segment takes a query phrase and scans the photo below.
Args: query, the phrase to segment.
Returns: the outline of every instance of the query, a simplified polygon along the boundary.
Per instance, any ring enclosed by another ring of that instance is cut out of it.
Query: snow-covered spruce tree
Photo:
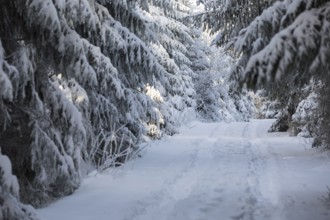
[[[209,57],[209,67],[203,69],[196,75],[195,84],[196,91],[198,91],[196,95],[197,107],[201,120],[212,121],[228,121],[247,120],[254,114],[254,103],[249,99],[249,95],[244,92],[237,92],[230,87],[232,87],[230,79],[230,67],[233,65],[234,61],[230,56],[226,55],[224,51],[215,46],[208,47],[207,53]]]
[[[28,220],[33,220],[38,219],[33,208],[29,206],[25,205],[20,202],[19,195],[19,187],[17,179],[12,173],[12,166],[10,161],[7,156],[4,156],[1,149],[7,147],[7,142],[3,140],[3,132],[6,128],[9,120],[9,115],[7,111],[6,104],[8,102],[12,102],[14,94],[13,93],[15,84],[11,84],[11,79],[17,77],[17,72],[14,67],[9,64],[4,58],[4,50],[2,46],[2,42],[0,40],[0,141],[1,145],[0,146],[0,219],[7,220],[19,220],[24,219]],[[20,154],[25,152],[23,148],[20,152],[16,152],[18,158]],[[10,139],[18,139],[15,136]],[[16,124],[16,126],[20,126],[20,124]],[[20,161],[23,163],[25,161]]]
[[[321,117],[319,111],[319,97],[322,97],[320,93],[323,89],[322,83],[311,82],[309,85],[302,89],[301,93],[305,96],[299,103],[294,114],[292,115],[291,124],[291,132],[293,135],[297,135],[305,137],[314,137],[318,134],[320,129],[319,126]]]
[[[306,127],[308,128],[312,127],[314,129],[310,129],[307,131],[311,131],[314,132],[316,137],[313,143],[315,147],[325,147],[330,150],[330,92],[329,85],[330,83],[329,76],[325,75],[321,82],[321,86],[317,88],[316,92],[317,96],[316,98],[311,100],[312,101],[316,101],[316,107],[313,106],[316,110],[313,115],[312,120],[311,122],[315,122],[310,127]]]
[[[3,115],[1,141],[4,145],[2,151],[12,159],[14,173],[18,176],[21,187],[21,197],[23,201],[39,206],[54,198],[70,193],[80,184],[80,168],[81,152],[90,157],[94,163],[98,164],[110,158],[112,154],[124,151],[131,146],[143,131],[143,125],[141,121],[147,120],[141,116],[131,126],[127,121],[126,113],[144,114],[144,110],[141,106],[138,111],[128,110],[130,104],[135,107],[139,106],[137,99],[147,100],[142,96],[130,94],[118,77],[118,72],[112,65],[110,59],[103,54],[97,44],[103,44],[108,49],[118,41],[122,41],[126,46],[126,39],[117,32],[120,27],[112,27],[115,22],[104,7],[91,1],[35,1],[26,2],[14,1],[4,3],[2,9],[3,30],[1,35],[8,64],[3,67],[8,73],[4,82],[8,84],[8,78],[12,85],[13,95],[12,100],[3,104]],[[114,33],[115,37],[109,42],[104,29]],[[130,103],[132,98],[134,102]]]
[[[93,1],[89,0],[53,1],[48,0],[8,1],[3,0],[0,17],[2,46],[0,51],[1,71],[1,106],[0,137],[3,153],[9,157],[13,166],[13,173],[18,177],[21,200],[36,206],[42,206],[54,199],[70,193],[79,186],[81,175],[81,161],[94,164],[101,169],[123,162],[145,135],[158,136],[163,132],[172,133],[185,113],[195,109],[195,92],[192,78],[194,74],[193,54],[198,54],[198,48],[194,47],[195,39],[187,26],[176,20],[184,11],[177,1],[169,1],[169,7],[162,6],[156,1],[139,1],[101,0]]]
[[[133,33],[143,41],[161,66],[162,68],[143,70],[145,74],[149,72],[157,72],[158,76],[147,83],[136,85],[141,91],[145,90],[149,94],[153,94],[153,98],[162,118],[166,123],[160,124],[164,131],[168,133],[174,133],[178,122],[181,123],[187,113],[192,114],[195,107],[195,95],[194,86],[192,78],[196,73],[195,64],[196,54],[202,57],[199,61],[205,62],[203,68],[208,65],[206,60],[206,56],[199,45],[199,35],[184,24],[178,20],[187,15],[192,7],[197,6],[190,1],[149,1],[148,10],[144,11],[136,7],[135,3],[127,6],[122,4],[115,5],[110,3],[108,6],[110,11],[116,12],[114,16]],[[151,124],[154,129],[159,130],[159,126],[151,121]],[[130,14],[122,18],[121,14]],[[124,68],[120,66],[115,66],[120,70]]]
[[[288,85],[296,87],[298,90],[308,83],[312,79],[320,80],[322,83],[326,83],[329,76],[328,67],[328,61],[330,52],[329,43],[329,17],[330,3],[327,1],[298,0],[300,1],[285,0],[276,2],[259,16],[246,28],[240,31],[237,37],[232,40],[232,44],[237,52],[241,54],[241,58],[234,73],[245,83],[249,86],[274,86],[281,88]],[[324,135],[330,129],[328,125],[327,109],[320,116],[322,119],[321,125],[322,129],[316,134],[320,143],[329,146]],[[321,100],[325,101],[330,94],[326,93]]]
[[[64,12],[64,5],[55,4],[50,1],[3,1],[1,9],[1,30],[0,37],[2,41],[2,67],[12,86],[12,98],[2,100],[1,116],[5,120],[1,120],[1,134],[2,152],[10,158],[13,166],[13,172],[18,178],[20,186],[20,196],[22,201],[40,206],[52,199],[72,192],[80,184],[80,174],[79,165],[81,158],[80,154],[86,145],[86,132],[82,122],[81,115],[74,104],[66,96],[63,90],[52,81],[50,75],[60,71],[69,78],[76,78],[87,85],[91,85],[96,82],[92,69],[88,63],[84,51],[82,39],[71,29],[61,13],[60,6]]]
[[[204,0],[199,1],[205,5],[205,11],[197,15],[205,24],[204,28],[211,33],[219,33],[216,38],[216,43],[220,44],[228,42],[231,39],[236,36],[241,29],[246,27],[255,17],[261,14],[264,8],[266,8],[276,0],[252,0],[248,1],[236,0]]]
[[[229,121],[234,120],[245,120],[250,117],[254,108],[251,104],[251,102],[247,100],[247,96],[240,93],[236,93],[227,85],[231,84],[228,75],[228,67],[231,62],[229,56],[226,56],[223,51],[217,50],[214,46],[210,48],[209,46],[211,38],[206,34],[202,32],[204,22],[200,19],[205,9],[204,5],[196,5],[196,2],[192,1],[177,1],[181,3],[180,9],[180,13],[175,15],[193,30],[193,34],[195,41],[188,49],[190,52],[187,57],[192,61],[191,69],[193,70],[193,81],[196,92],[195,99],[197,103],[197,111],[201,120],[214,121],[218,121],[225,120]]]

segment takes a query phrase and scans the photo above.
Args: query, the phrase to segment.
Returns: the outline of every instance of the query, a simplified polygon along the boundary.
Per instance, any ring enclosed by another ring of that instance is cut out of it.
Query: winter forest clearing
[[[0,0],[0,220],[39,220],[38,213],[46,216],[54,210],[59,215],[71,212],[71,205],[64,205],[65,213],[54,208],[71,201],[82,206],[78,209],[87,212],[81,218],[92,218],[87,213],[109,213],[123,219],[167,218],[214,218],[218,215],[233,219],[301,219],[305,218],[324,219],[330,207],[330,192],[327,168],[330,145],[330,42],[330,0],[43,0]],[[195,121],[191,129],[180,129]]]
[[[303,138],[289,137],[287,133],[266,133],[273,120],[254,120],[250,122],[220,123],[203,123],[195,122],[181,130],[179,134],[150,144],[146,149],[144,155],[123,167],[110,170],[100,175],[93,173],[83,181],[82,186],[71,196],[61,199],[48,207],[37,211],[43,220],[101,220],[105,219],[124,220],[271,220],[328,220],[330,216],[330,211],[326,209],[323,197],[327,191],[327,185],[330,181],[330,153],[311,149],[311,142]]]

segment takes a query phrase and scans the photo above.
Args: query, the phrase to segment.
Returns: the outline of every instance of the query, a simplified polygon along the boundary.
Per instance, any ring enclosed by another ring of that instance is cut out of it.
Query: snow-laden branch
[[[301,70],[300,74],[315,72],[317,70],[328,65],[327,60],[330,56],[329,35],[330,25],[329,21],[330,7],[330,3],[328,3],[319,8],[306,11],[300,14],[291,25],[284,29],[274,36],[267,46],[259,52],[252,56],[247,64],[243,77],[249,85],[257,85],[263,83],[281,79],[284,74],[293,74],[289,72],[296,70]]]

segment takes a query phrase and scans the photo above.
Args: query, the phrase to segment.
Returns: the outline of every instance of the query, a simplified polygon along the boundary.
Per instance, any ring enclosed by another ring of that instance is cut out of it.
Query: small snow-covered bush
[[[292,133],[293,135],[297,135],[305,137],[314,137],[316,134],[316,130],[318,126],[318,122],[320,118],[317,115],[317,109],[319,108],[318,97],[317,93],[316,92],[312,92],[307,98],[303,100],[299,103],[295,113],[292,116]]]
[[[19,199],[19,187],[17,179],[12,173],[11,169],[12,169],[10,161],[8,157],[1,154],[1,147],[0,150],[0,219],[3,220],[39,220],[34,209],[32,206],[22,204]]]
[[[264,90],[259,90],[257,91],[252,93],[251,95],[253,99],[254,104],[256,109],[255,114],[255,118],[262,119],[268,119],[277,118],[279,113],[281,109],[281,105],[279,101],[277,99],[273,100],[272,100],[266,95],[266,91]]]

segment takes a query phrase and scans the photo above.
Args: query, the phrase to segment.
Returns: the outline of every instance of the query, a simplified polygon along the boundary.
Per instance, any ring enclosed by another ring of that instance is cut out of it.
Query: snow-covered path
[[[328,153],[310,149],[310,143],[305,139],[290,137],[284,133],[266,133],[272,120],[254,120],[250,122],[222,123],[206,124],[195,122],[188,128],[183,128],[180,134],[152,143],[143,157],[134,162],[133,168],[128,168],[133,164],[128,164],[125,168],[113,169],[108,173],[100,175],[90,175],[73,195],[62,199],[46,208],[38,210],[41,217],[46,220],[105,220],[237,220],[330,220],[330,211],[324,206],[321,198],[327,194],[327,186],[330,186],[330,160]]]

